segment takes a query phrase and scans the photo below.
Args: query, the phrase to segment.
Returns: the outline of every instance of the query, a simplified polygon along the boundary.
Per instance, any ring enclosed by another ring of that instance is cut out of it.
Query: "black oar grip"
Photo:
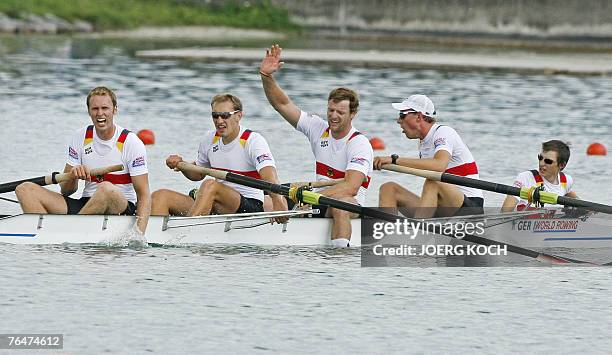
[[[56,177],[59,173],[60,172],[52,172],[51,176],[51,180],[53,184],[58,184],[58,180],[57,182]]]

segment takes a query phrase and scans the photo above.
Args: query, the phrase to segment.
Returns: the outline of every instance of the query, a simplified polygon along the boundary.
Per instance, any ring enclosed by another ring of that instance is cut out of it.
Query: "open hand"
[[[266,75],[270,75],[280,69],[285,62],[280,61],[282,49],[278,44],[275,44],[270,47],[271,48],[266,50],[266,54],[260,66],[260,72]]]

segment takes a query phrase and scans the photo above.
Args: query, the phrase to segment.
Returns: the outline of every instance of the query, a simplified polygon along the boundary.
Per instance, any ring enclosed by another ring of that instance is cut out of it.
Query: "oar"
[[[305,187],[303,186],[309,187],[316,188],[333,186],[339,183],[344,181],[344,179],[332,179],[328,180],[322,180],[310,182],[295,182],[288,184],[292,187]]]
[[[197,166],[189,163],[181,162],[177,166],[180,171],[190,171],[211,176],[223,180],[287,196],[294,200],[296,199],[308,204],[314,205],[319,204],[328,206],[394,223],[400,220],[412,220],[372,208],[364,207],[359,205],[327,197],[313,191],[303,190],[269,182],[230,172]],[[457,238],[470,242],[487,246],[494,245],[502,247],[506,247],[508,251],[543,261],[562,264],[571,263],[585,263],[583,261],[560,257],[492,240],[479,236],[466,234],[463,238]],[[456,238],[455,235],[442,233],[446,236]],[[429,226],[432,229],[436,228],[433,225]]]
[[[0,200],[2,200],[15,203],[19,203],[19,201],[17,200],[12,199],[3,197],[0,196]]]
[[[43,186],[47,185],[60,183],[71,179],[71,173],[58,173],[56,172],[49,175],[32,178],[16,181],[0,184],[0,193],[10,192],[15,190],[21,183],[28,182],[32,182],[39,185]],[[91,176],[101,176],[108,173],[123,170],[123,165],[116,165],[100,168],[93,169],[89,172]]]
[[[437,181],[474,188],[495,192],[508,195],[518,196],[523,199],[528,200],[534,199],[542,203],[549,204],[559,204],[567,206],[582,208],[603,213],[612,214],[612,206],[558,195],[550,192],[535,190],[527,187],[519,188],[512,186],[481,180],[440,172],[425,170],[390,164],[384,164],[382,169],[419,176],[430,180]]]

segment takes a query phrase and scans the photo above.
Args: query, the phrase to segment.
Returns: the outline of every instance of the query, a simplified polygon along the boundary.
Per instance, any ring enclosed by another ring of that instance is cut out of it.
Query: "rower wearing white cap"
[[[436,123],[436,112],[433,102],[425,95],[418,94],[411,96],[399,103],[393,103],[392,107],[400,112],[397,121],[408,139],[419,139],[419,158],[402,157],[397,154],[386,156],[374,157],[374,169],[379,169],[386,164],[393,164],[426,170],[444,172],[472,178],[479,179],[478,168],[474,159],[469,149],[455,130],[448,126]],[[420,218],[426,218],[434,216],[448,216],[452,215],[482,213],[483,199],[482,191],[477,189],[454,185],[426,179],[420,196],[393,182],[386,183],[381,186],[379,192],[379,207],[401,207],[412,209],[406,212]]]

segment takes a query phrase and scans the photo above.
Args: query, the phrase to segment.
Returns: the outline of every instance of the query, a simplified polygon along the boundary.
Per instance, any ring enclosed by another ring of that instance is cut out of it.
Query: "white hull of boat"
[[[265,223],[269,219],[256,216],[243,221],[234,217],[212,216],[190,218],[184,217],[165,217],[151,216],[146,233],[146,240],[150,243],[165,245],[200,244],[242,244],[265,245],[330,246],[331,220],[322,218],[291,218],[287,225]],[[22,214],[0,218],[0,243],[19,244],[112,243],[128,238],[135,222],[135,217],[123,216],[77,215],[79,216]],[[510,221],[488,220],[486,231],[483,237],[497,241],[525,248],[612,248],[612,219],[604,215],[596,214],[587,218],[550,218],[536,219],[524,217]],[[403,236],[386,237],[381,241],[386,244],[417,244],[440,243],[449,238],[430,235],[411,240]],[[361,246],[361,221],[355,218],[352,222],[353,234],[350,246]]]
[[[168,219],[167,217],[151,216],[148,225],[145,237],[147,242],[165,245],[198,244],[232,244],[316,246],[330,245],[331,219],[307,218],[292,218],[287,225],[266,223],[262,225],[244,228],[245,226],[267,222],[268,218],[251,221],[232,221],[227,223],[217,218],[209,220],[205,218],[197,219]],[[130,216],[81,215],[77,216],[24,214],[0,219],[0,243],[21,244],[110,243],[129,237],[136,219]],[[353,220],[353,245],[358,246],[360,241],[360,220]],[[198,224],[198,223],[218,222],[210,224]]]

